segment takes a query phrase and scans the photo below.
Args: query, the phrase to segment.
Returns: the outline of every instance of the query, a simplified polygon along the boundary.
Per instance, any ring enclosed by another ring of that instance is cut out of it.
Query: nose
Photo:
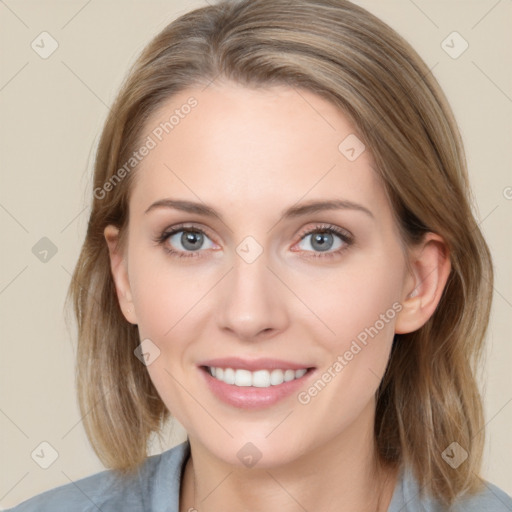
[[[233,267],[224,280],[222,288],[222,295],[218,303],[218,325],[221,330],[226,331],[242,340],[252,341],[269,338],[286,329],[289,322],[289,316],[286,303],[287,298],[282,284],[268,267],[268,262],[264,252],[257,260],[249,264],[236,254]]]

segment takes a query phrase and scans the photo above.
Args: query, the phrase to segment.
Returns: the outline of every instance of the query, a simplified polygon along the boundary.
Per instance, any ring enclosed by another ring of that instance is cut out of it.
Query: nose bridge
[[[280,290],[276,278],[267,266],[269,262],[268,256],[261,246],[257,247],[254,240],[246,239],[238,246],[233,258],[233,267],[226,280],[224,291],[225,295],[220,303],[220,328],[227,329],[231,331],[241,338],[252,339],[262,332],[278,331],[284,329],[288,318],[283,290]]]

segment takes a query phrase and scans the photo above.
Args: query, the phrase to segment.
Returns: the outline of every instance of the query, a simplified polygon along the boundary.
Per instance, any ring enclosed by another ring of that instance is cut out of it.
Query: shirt
[[[160,454],[148,457],[142,465],[136,476],[123,478],[111,470],[104,471],[42,493],[8,510],[7,512],[167,512],[179,512],[179,500],[182,472],[190,455],[190,445],[188,440]],[[389,507],[387,512],[448,512],[435,500],[427,498],[419,499],[419,486],[410,470],[402,466],[399,475]],[[485,489],[478,494],[457,501],[449,512],[507,512],[512,512],[512,498],[493,484],[486,482]]]

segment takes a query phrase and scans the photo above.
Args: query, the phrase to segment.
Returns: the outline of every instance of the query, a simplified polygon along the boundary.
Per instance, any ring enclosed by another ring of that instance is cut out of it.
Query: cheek
[[[335,356],[350,350],[358,353],[358,359],[372,358],[386,361],[394,333],[394,326],[396,315],[401,307],[399,302],[402,271],[400,255],[395,253],[386,257],[385,253],[375,253],[357,257],[330,274],[328,279],[317,280],[315,287],[308,283],[300,293],[308,298],[308,305],[321,322],[316,320],[318,334],[322,334],[319,338],[326,349]],[[355,341],[364,349],[359,352],[353,342]]]
[[[164,274],[157,275],[149,269],[144,269],[140,269],[134,283],[134,300],[139,330],[141,337],[159,340],[165,337],[167,332],[171,330],[183,313],[183,306],[187,301],[187,288],[180,287],[172,278]]]
[[[148,374],[164,403],[181,422],[188,427],[188,415],[182,412],[190,409],[190,400],[182,387],[185,377],[182,370],[191,360],[191,353],[199,324],[198,316],[207,305],[204,299],[207,283],[193,276],[191,270],[185,271],[162,256],[152,257],[150,253],[144,254],[141,250],[141,254],[134,254],[131,259],[133,271],[130,277],[131,288],[136,312],[140,339],[144,340],[148,339],[157,346],[158,355],[147,367]]]
[[[187,321],[189,315],[194,313],[195,308],[201,300],[208,286],[208,276],[201,276],[198,272],[192,271],[185,263],[182,268],[161,249],[145,250],[134,251],[130,256],[130,283],[141,337],[159,340],[174,336],[175,330]]]
[[[399,301],[400,266],[392,266],[389,262],[376,257],[353,265],[335,274],[316,288],[315,294],[311,295],[310,307],[322,320],[324,325],[313,318],[309,323],[316,321],[314,338],[321,345],[325,356],[317,380],[298,396],[299,403],[307,405],[310,416],[322,417],[329,410],[333,432],[339,431],[341,425],[350,425],[373,399],[386,369],[393,340],[395,319],[401,307]],[[326,329],[326,324],[333,333]]]

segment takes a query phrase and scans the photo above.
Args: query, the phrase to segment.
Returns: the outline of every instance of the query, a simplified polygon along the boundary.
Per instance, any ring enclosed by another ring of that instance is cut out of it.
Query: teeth
[[[235,372],[233,369],[229,368],[228,368],[224,370],[223,381],[229,384],[235,384]]]
[[[228,384],[235,385],[241,387],[246,387],[250,386],[264,388],[270,387],[272,385],[279,385],[285,382],[300,378],[306,374],[307,369],[292,370],[290,369],[285,370],[275,369],[270,371],[266,370],[259,370],[252,372],[244,369],[240,369],[208,367],[209,373],[215,378]]]

